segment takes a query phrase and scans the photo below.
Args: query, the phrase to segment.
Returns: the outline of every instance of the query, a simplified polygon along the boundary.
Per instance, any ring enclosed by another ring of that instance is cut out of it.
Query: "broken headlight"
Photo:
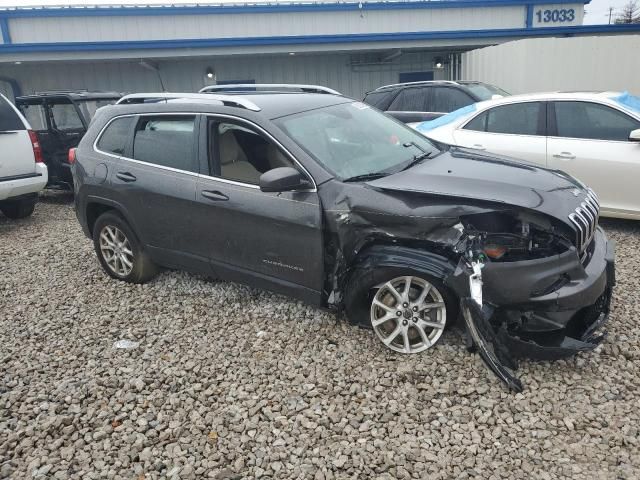
[[[558,229],[547,220],[538,218],[525,214],[512,214],[500,212],[494,212],[468,216],[462,219],[463,224],[468,235],[468,248],[478,256],[484,257],[492,261],[500,261],[505,262],[537,259],[559,254],[567,250],[572,245]]]

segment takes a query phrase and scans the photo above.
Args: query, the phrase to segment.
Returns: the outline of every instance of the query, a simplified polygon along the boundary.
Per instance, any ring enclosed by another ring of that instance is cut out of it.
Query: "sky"
[[[114,4],[118,5],[125,4],[181,4],[179,3],[194,4],[198,0],[96,0],[89,2],[85,2],[77,0],[28,0],[24,1],[14,0],[0,0],[0,6],[67,5],[74,5],[85,4],[89,5],[102,4]],[[614,8],[614,14],[622,8],[629,0],[592,0],[591,3],[585,6],[586,14],[584,20],[584,24],[604,24],[608,23],[609,11],[610,6]],[[209,3],[243,3],[243,0],[213,0]],[[247,2],[255,2],[261,0],[247,0]],[[204,1],[200,3],[208,3]]]

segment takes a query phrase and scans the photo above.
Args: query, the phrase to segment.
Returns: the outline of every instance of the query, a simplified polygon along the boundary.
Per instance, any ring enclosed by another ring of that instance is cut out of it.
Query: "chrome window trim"
[[[168,112],[146,113],[139,113],[119,115],[112,118],[105,124],[98,134],[93,144],[93,150],[97,153],[118,159],[126,160],[138,164],[150,166],[165,170],[219,181],[225,183],[243,187],[247,187],[260,190],[259,185],[252,184],[236,181],[175,168],[138,160],[122,155],[118,155],[100,150],[97,146],[98,143],[111,123],[118,119],[130,117],[157,116],[167,115],[170,116],[192,116],[203,115],[209,117],[220,117],[243,122],[263,133],[280,148],[284,151],[287,156],[292,160],[295,165],[299,166],[311,181],[313,185],[312,189],[294,190],[297,192],[306,192],[313,193],[317,192],[317,185],[314,178],[309,172],[282,144],[263,128],[252,122],[246,119],[232,115],[201,112]]]

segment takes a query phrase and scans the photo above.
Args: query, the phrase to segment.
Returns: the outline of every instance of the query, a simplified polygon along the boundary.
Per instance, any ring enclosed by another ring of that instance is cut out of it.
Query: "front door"
[[[210,257],[214,271],[227,278],[243,281],[250,279],[252,283],[276,291],[296,296],[310,302],[318,302],[322,288],[323,270],[322,220],[320,202],[315,189],[307,191],[272,193],[262,192],[258,187],[260,175],[273,168],[289,166],[302,170],[274,140],[258,127],[238,120],[210,117],[206,126],[208,139],[204,164],[209,171],[200,177],[197,189],[197,206],[194,210],[195,221],[202,227],[197,244],[197,254]]]
[[[599,197],[602,213],[623,216],[637,216],[640,211],[640,198],[637,179],[640,178],[640,143],[627,140],[631,131],[640,128],[640,122],[625,113],[604,105],[590,102],[568,101],[558,101],[553,104],[551,119],[552,136],[548,137],[548,167],[565,171],[577,178],[593,189]]]
[[[476,116],[464,125],[455,130],[454,137],[456,145],[506,156],[519,160],[539,165],[546,167],[545,104],[541,102],[522,102],[498,106],[484,111]]]

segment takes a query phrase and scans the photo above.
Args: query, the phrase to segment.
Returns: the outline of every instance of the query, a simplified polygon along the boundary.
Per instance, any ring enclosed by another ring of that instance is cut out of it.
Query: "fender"
[[[84,215],[83,222],[86,226],[86,231],[89,232],[89,237],[91,238],[93,234],[89,230],[87,219],[87,208],[90,203],[95,203],[111,207],[119,213],[127,222],[144,245],[146,243],[140,234],[136,224],[132,217],[128,214],[126,209],[118,202],[111,199],[106,198],[94,195],[88,194],[85,200]]]

